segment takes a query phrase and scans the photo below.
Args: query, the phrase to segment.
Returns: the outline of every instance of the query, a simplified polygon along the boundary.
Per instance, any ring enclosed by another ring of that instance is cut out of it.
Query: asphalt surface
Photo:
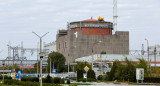
[[[112,83],[98,82],[87,82],[88,84],[92,84],[90,85],[77,85],[80,86],[119,86],[117,85],[124,86],[129,86],[127,85],[129,84],[122,83],[118,83],[114,82],[116,83]],[[160,85],[150,85],[144,84],[140,84],[138,85],[128,85],[130,86],[147,86],[145,85],[150,86],[160,86]],[[86,83],[84,82],[77,82],[80,83]],[[76,82],[71,82],[74,83],[78,83]]]

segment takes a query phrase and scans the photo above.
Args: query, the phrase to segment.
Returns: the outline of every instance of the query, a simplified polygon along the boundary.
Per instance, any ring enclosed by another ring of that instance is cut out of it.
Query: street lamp
[[[70,64],[69,61],[71,59],[68,59],[68,75],[70,70],[69,69]],[[70,54],[68,52],[68,58],[70,58]],[[70,51],[69,50],[69,52],[70,52]]]
[[[50,58],[50,75],[51,73],[51,56]]]
[[[44,35],[40,36],[34,32],[31,32],[40,38],[40,86],[42,86],[42,61],[44,54],[43,52],[42,54],[42,39],[45,35],[49,33],[50,32],[45,33]]]
[[[92,49],[92,71],[93,69],[93,56],[94,50],[93,49],[95,45],[102,42],[103,41],[99,41],[94,43],[93,42]]]
[[[3,59],[2,63],[3,67],[3,83],[4,81],[4,69],[5,61]]]
[[[70,70],[69,71],[70,61],[71,53],[70,55],[71,49],[72,47],[72,49],[77,47],[74,46],[71,46],[71,48],[69,48],[68,59],[68,75]]]
[[[148,39],[145,38],[146,42],[147,40],[147,45],[148,57],[148,69],[150,65],[149,56],[149,43]]]

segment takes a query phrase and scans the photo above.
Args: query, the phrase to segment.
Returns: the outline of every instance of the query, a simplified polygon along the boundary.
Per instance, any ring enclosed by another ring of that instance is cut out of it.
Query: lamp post
[[[42,61],[44,54],[43,52],[42,54],[42,39],[45,35],[49,33],[50,32],[45,33],[44,35],[40,36],[34,32],[31,32],[40,38],[40,86],[42,86]]]
[[[69,71],[70,61],[71,53],[69,52],[71,52],[71,48],[73,49],[74,48],[76,48],[76,46],[73,46],[72,45],[70,49],[69,47],[68,59],[68,75],[69,73],[70,69]]]
[[[2,63],[3,67],[3,81],[1,82],[4,82],[4,67],[5,63],[4,59]]]
[[[100,54],[101,58],[101,76],[103,74],[102,69],[102,54]]]
[[[144,39],[147,41],[147,45],[148,57],[148,68],[150,68],[150,64],[149,57],[149,43],[148,39]]]
[[[50,58],[50,75],[51,73],[51,56]]]
[[[93,49],[95,45],[102,42],[103,41],[99,41],[94,43],[93,42],[92,49],[92,71],[93,69],[93,59],[94,49]]]
[[[39,66],[38,61],[38,56],[39,58],[38,51],[39,53],[38,48],[39,43],[37,43],[37,77],[39,77],[39,73],[38,75],[39,71],[38,64]]]

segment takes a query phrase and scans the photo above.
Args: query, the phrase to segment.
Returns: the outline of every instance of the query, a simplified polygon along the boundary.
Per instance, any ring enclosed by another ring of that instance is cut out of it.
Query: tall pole
[[[144,39],[147,41],[147,45],[148,57],[148,68],[150,68],[150,64],[149,57],[149,44],[148,39]]]
[[[70,56],[69,52],[70,54],[70,50],[69,48],[68,59],[69,57],[68,62],[68,75],[69,73],[69,64]]]
[[[68,74],[69,72],[69,59],[68,61]]]
[[[15,72],[14,65],[14,47],[13,50],[13,67],[12,72],[14,73]]]
[[[154,61],[155,64],[155,68],[156,66],[156,45],[154,51],[154,55],[155,63]]]
[[[42,58],[40,58],[40,86],[42,86]],[[41,45],[42,47],[41,42],[42,44],[42,39],[40,37],[40,53],[42,52],[41,48],[42,49]]]
[[[50,58],[50,75],[51,73],[51,56]]]
[[[93,42],[92,49],[92,63],[91,61],[92,65],[92,71],[93,69],[93,60],[94,48],[93,50],[94,46],[98,43],[101,43],[103,41],[99,41],[94,43]]]
[[[93,55],[94,51],[93,50],[93,46],[92,49],[92,71],[93,69]]]
[[[4,81],[4,64],[3,66],[3,83]]]
[[[13,49],[13,66],[14,64],[14,47]]]
[[[39,57],[38,52],[38,44],[40,43],[37,43],[37,77],[39,77],[39,76],[38,72],[39,74],[38,62],[38,55]]]
[[[9,69],[9,62],[10,52],[9,54],[10,50],[10,47],[8,45],[8,71]]]
[[[40,53],[42,53],[42,39],[45,35],[49,33],[49,32],[46,33],[42,36],[40,36],[34,32],[31,33],[33,33],[40,38]],[[42,58],[40,58],[40,86],[42,86]]]
[[[4,81],[4,69],[5,61],[2,61],[3,69],[3,83]]]
[[[101,76],[103,74],[102,69],[102,54],[100,54],[101,56]]]

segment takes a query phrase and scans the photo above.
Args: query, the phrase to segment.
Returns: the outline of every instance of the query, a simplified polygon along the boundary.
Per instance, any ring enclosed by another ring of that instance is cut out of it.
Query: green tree
[[[129,59],[125,58],[125,63],[121,63],[118,61],[116,61],[114,62],[110,72],[108,73],[110,74],[105,75],[109,78],[106,80],[114,81],[112,80],[127,81],[135,82],[136,80],[136,68],[144,68],[145,74],[144,73],[145,76],[149,75],[149,71],[148,73],[149,70],[147,68],[147,62],[143,59],[139,59],[140,63],[138,64],[128,60]]]
[[[47,69],[49,73],[50,65],[50,59],[51,61],[51,67],[52,69],[54,65],[54,67],[57,71],[58,72],[63,72],[65,68],[65,63],[66,59],[65,58],[61,53],[57,52],[53,52],[49,54],[48,57],[48,61],[47,59],[48,64]]]
[[[90,69],[91,69],[91,65],[87,62],[77,62],[77,63],[74,68],[75,68],[76,72],[79,68],[79,70],[83,70],[83,73],[85,73],[84,67],[86,66]]]
[[[152,68],[152,77],[156,77],[159,78],[160,76],[160,68],[159,67],[156,67]],[[145,69],[143,70],[145,71]],[[145,72],[143,73],[145,74]]]
[[[83,79],[83,70],[81,69],[77,69],[77,77],[78,81],[79,79]]]
[[[34,71],[37,72],[37,63],[35,63],[34,66]],[[38,62],[38,72],[40,72],[40,69],[39,71],[40,67],[40,62]]]
[[[141,62],[137,65],[137,68],[144,68],[144,77],[149,77],[150,73],[149,75],[150,72],[148,68],[147,62],[143,59],[137,59]]]
[[[76,62],[78,63],[74,66],[76,67],[74,67],[77,72],[77,78],[79,79],[83,78],[83,73],[86,73],[84,69],[85,65],[86,66],[90,69],[91,69],[91,65],[87,62]]]
[[[103,51],[99,54],[106,54],[106,51]]]
[[[113,64],[113,65],[110,72],[108,76],[108,80],[110,81],[117,80],[119,76],[120,73],[119,68],[121,64],[119,61],[115,61]]]
[[[136,63],[133,62],[128,60],[129,59],[125,58],[126,67],[127,73],[128,76],[127,75],[126,80],[128,78],[128,81],[136,81]]]
[[[95,72],[91,69],[89,69],[87,73],[87,78],[89,78],[96,79]]]
[[[17,64],[13,64],[15,65],[9,66],[9,70],[12,70],[14,67],[15,71],[16,72],[20,71],[20,69]],[[3,67],[2,66],[2,68],[3,68]]]

